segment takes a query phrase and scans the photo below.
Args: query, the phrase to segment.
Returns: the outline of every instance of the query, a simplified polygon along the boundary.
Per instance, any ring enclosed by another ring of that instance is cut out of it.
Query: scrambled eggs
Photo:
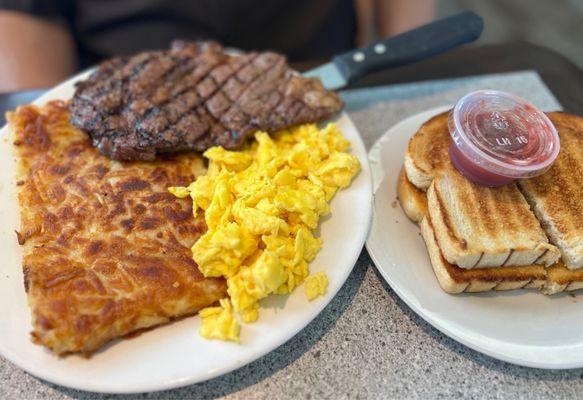
[[[325,294],[329,283],[327,276],[322,272],[320,272],[313,275],[307,276],[305,283],[306,294],[307,298],[311,301],[321,295]]]
[[[240,327],[233,313],[231,302],[227,299],[220,299],[220,307],[208,307],[200,311],[200,315],[202,319],[202,325],[200,329],[201,336],[211,339],[230,340],[238,342]]]
[[[328,202],[338,189],[348,186],[360,168],[358,158],[346,152],[350,145],[334,123],[320,130],[313,123],[278,132],[271,137],[265,132],[255,133],[256,142],[248,149],[241,151],[228,151],[220,147],[214,147],[203,153],[209,160],[208,173],[186,187],[173,187],[168,190],[179,198],[192,197],[194,212],[204,211],[208,231],[195,243],[192,249],[194,259],[205,277],[226,277],[230,299],[221,300],[221,307],[210,307],[201,311],[202,323],[200,334],[206,338],[238,341],[240,328],[235,313],[246,323],[257,321],[259,310],[258,301],[270,294],[286,294],[291,292],[309,276],[308,263],[314,259],[322,244],[321,239],[314,236],[320,217],[329,213]],[[322,272],[309,279],[308,298],[314,298],[326,292],[327,278]]]

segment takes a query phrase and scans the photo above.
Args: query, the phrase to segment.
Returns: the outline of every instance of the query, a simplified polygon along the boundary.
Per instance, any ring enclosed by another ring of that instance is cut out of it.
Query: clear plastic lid
[[[554,126],[547,116],[527,101],[509,93],[492,90],[480,90],[468,94],[459,100],[450,114],[449,129],[457,151],[461,152],[468,163],[474,163],[476,167],[507,178],[522,178],[536,176],[546,171],[557,157],[560,147],[559,137]],[[473,168],[470,164],[465,168]]]

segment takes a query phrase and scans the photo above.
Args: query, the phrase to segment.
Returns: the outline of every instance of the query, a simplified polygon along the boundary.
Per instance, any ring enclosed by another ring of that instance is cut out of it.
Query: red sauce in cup
[[[560,148],[560,141],[555,128],[546,115],[525,100],[506,92],[487,90],[471,92],[459,100],[449,116],[449,128],[453,141],[450,150],[450,157],[455,167],[470,180],[480,184],[493,187],[505,185],[516,179],[530,177],[544,173],[556,158]]]

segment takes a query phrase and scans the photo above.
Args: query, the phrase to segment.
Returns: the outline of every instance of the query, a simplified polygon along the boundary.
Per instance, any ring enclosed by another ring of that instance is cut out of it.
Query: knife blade
[[[307,77],[319,77],[326,89],[337,90],[355,82],[364,76],[371,73],[416,62],[447,51],[463,44],[475,41],[481,35],[483,28],[483,19],[472,12],[467,11],[448,17],[444,18],[396,36],[374,42],[360,49],[356,49],[334,57],[330,62],[302,74]]]

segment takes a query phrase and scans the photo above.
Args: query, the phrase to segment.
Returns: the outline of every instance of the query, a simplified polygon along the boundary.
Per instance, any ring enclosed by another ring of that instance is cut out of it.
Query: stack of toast
[[[448,111],[428,120],[410,140],[398,182],[398,195],[401,206],[410,219],[419,223],[435,274],[443,290],[449,293],[476,292],[525,288],[536,288],[549,295],[583,288],[583,118],[562,112],[549,112],[548,116],[557,128],[561,141],[561,151],[553,166],[541,176],[520,180],[499,188],[490,188],[471,182],[456,170],[449,158],[451,139],[448,128]]]

